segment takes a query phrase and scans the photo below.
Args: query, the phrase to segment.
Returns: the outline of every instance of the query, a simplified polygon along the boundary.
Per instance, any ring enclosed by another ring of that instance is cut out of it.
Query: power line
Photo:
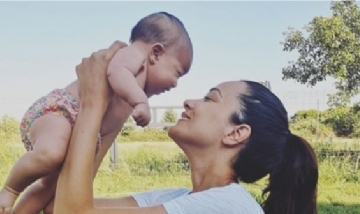
[[[40,65],[46,66],[48,67],[61,69],[70,70],[69,68],[66,68],[62,66],[50,63],[46,63],[37,61],[36,60],[28,59],[16,56],[7,55],[7,54],[0,53],[0,57],[5,58],[13,59],[15,60],[24,61]]]

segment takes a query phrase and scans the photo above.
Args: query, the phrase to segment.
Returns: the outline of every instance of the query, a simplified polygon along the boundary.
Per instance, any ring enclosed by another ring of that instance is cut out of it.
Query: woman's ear
[[[157,59],[158,61],[158,57],[162,55],[163,53],[164,55],[165,50],[164,45],[160,43],[156,43],[152,45],[151,50],[150,56],[149,59],[150,64],[154,64]]]
[[[232,147],[241,144],[245,144],[248,140],[251,134],[251,128],[249,125],[243,124],[242,125],[230,126],[226,129],[226,131],[225,135],[222,140],[222,142],[224,145]]]

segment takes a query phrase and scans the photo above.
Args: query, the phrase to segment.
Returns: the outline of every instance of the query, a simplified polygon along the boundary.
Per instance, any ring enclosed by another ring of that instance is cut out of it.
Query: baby
[[[132,30],[130,40],[130,45],[117,51],[108,66],[107,74],[109,83],[114,92],[114,96],[110,100],[101,127],[97,143],[96,156],[101,156],[101,161],[109,146],[105,149],[100,147],[102,138],[110,134],[115,138],[119,129],[131,114],[138,126],[147,126],[151,119],[148,100],[150,96],[160,94],[177,86],[177,80],[188,72],[192,63],[193,53],[191,40],[182,22],[173,15],[163,12],[158,12],[150,15],[140,20]],[[9,213],[13,210],[18,214],[36,214],[45,207],[55,194],[56,182],[60,168],[65,157],[70,137],[78,112],[78,82],[74,81],[63,89],[56,89],[36,101],[25,114],[21,122],[21,134],[22,140],[28,152],[19,159],[12,169],[0,193],[0,214]],[[18,205],[13,209],[14,202],[22,191],[31,184],[30,190],[25,191],[24,196]],[[39,182],[33,183],[39,178]]]

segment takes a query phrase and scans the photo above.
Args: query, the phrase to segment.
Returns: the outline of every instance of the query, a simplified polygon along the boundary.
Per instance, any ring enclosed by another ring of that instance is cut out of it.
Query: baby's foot
[[[18,195],[16,192],[6,188],[3,188],[0,192],[0,214],[10,214],[14,203]]]

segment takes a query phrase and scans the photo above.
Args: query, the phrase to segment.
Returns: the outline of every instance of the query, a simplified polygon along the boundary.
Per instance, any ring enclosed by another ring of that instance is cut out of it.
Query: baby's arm
[[[118,95],[127,102],[133,107],[140,103],[148,103],[147,97],[143,90],[139,85],[136,79],[136,76],[138,73],[145,60],[145,55],[137,48],[133,46],[128,46],[117,51],[115,55],[112,59],[109,64],[107,73],[110,85],[116,94]]]

